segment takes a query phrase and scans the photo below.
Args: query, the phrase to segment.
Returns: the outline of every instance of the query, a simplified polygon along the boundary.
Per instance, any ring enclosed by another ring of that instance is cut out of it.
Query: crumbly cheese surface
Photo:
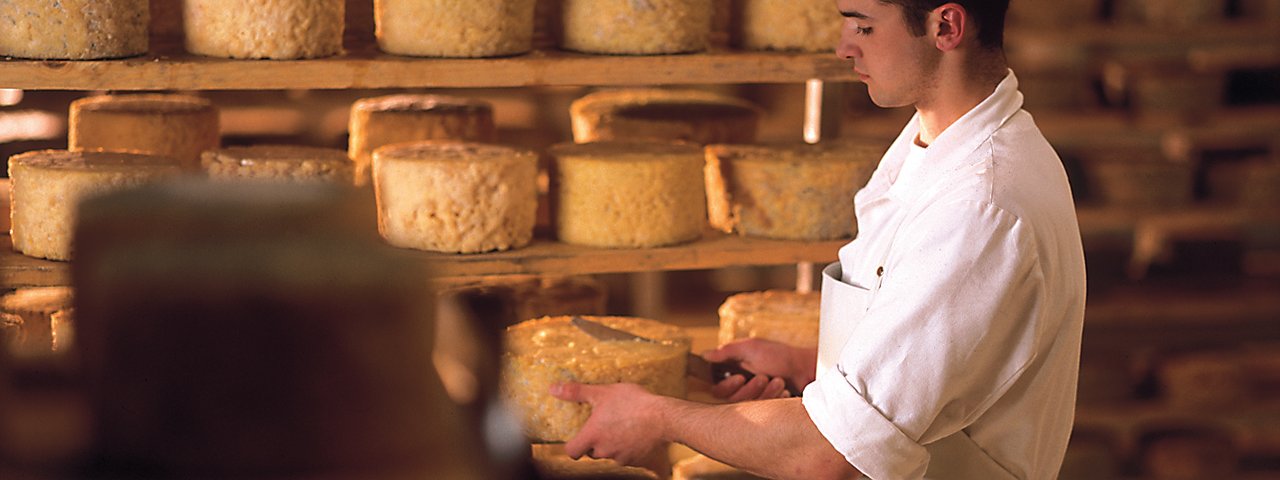
[[[642,139],[687,141],[700,144],[721,143],[749,143],[755,141],[760,115],[759,108],[743,100],[706,91],[686,89],[620,89],[594,92],[571,103],[570,111],[574,140],[579,143],[614,140],[635,140]]]
[[[492,107],[489,103],[470,99],[439,95],[401,94],[360,99],[353,103],[350,116],[348,154],[355,162],[355,176],[358,186],[369,183],[373,151],[386,145],[425,140],[452,140],[478,142],[493,142],[496,136]]]
[[[375,0],[376,37],[379,46],[383,51],[394,54],[433,57],[487,57],[520,54],[529,51],[532,45],[535,0]]]
[[[398,247],[454,253],[475,253],[516,248],[526,245],[532,238],[536,208],[536,170],[537,156],[535,152],[494,145],[440,141],[426,141],[388,146],[374,151],[373,172],[380,232],[389,243]]]
[[[331,56],[341,52],[344,28],[345,0],[182,0],[187,51],[195,54],[218,57],[250,59],[299,59]]]
[[[176,158],[187,171],[199,171],[201,152],[218,148],[220,141],[220,128],[218,112],[212,103],[204,98],[186,95],[152,94],[132,95],[109,95],[86,97],[72,102],[70,109],[68,140],[70,150],[92,150],[96,149],[134,151]]]
[[[796,144],[761,145],[712,145],[706,148],[706,187],[709,219],[713,226],[727,233],[735,232],[749,236],[795,240],[825,240],[849,237],[856,231],[853,200],[855,194],[869,179],[883,153],[882,148],[845,142],[825,142],[816,145]]]
[[[344,151],[336,149],[303,146],[262,145],[246,147],[234,147],[216,150],[205,151],[202,157],[202,165],[209,178],[217,180],[258,180],[291,182],[296,181],[317,181],[344,184],[352,184],[353,164]]]
[[[553,183],[557,200],[555,207],[556,236],[563,242],[590,246],[624,248],[665,246],[695,240],[701,236],[707,221],[702,180],[702,149],[690,144],[600,142],[585,144],[561,144],[550,149],[556,163],[556,177]]]
[[[652,320],[632,317],[584,317],[608,326],[660,342],[597,340],[571,324],[571,317],[561,316],[526,321],[508,328],[505,334],[506,346],[502,379],[503,394],[518,411],[523,420],[526,432],[532,438],[547,441],[565,441],[573,436],[590,415],[590,406],[557,400],[549,395],[548,388],[555,383],[572,381],[590,384],[635,383],[656,394],[683,398],[687,393],[686,369],[691,340],[681,329]]]
[[[757,338],[775,341],[803,348],[816,348],[818,342],[820,293],[816,292],[803,293],[785,290],[769,290],[765,291],[741,293],[731,296],[720,306],[718,313],[720,318],[719,341],[721,345],[740,339]]]
[[[181,170],[176,160],[164,157],[118,152],[84,152],[57,150],[46,150],[24,153],[11,157],[8,164],[11,180],[12,210],[11,235],[14,248],[25,255],[55,260],[71,260],[73,251],[71,241],[76,221],[76,212],[79,202],[86,197],[135,186],[148,182],[179,175]]]
[[[741,30],[741,43],[744,48],[754,50],[781,50],[815,52],[833,51],[839,39],[842,17],[830,0],[741,0],[740,6]]]
[[[703,51],[707,48],[713,9],[711,0],[563,0],[562,7],[563,36],[561,44],[564,49],[592,53],[619,54],[665,54]]]
[[[149,0],[0,0],[0,56],[11,56],[20,58],[85,60],[127,57],[146,53],[148,49]]]

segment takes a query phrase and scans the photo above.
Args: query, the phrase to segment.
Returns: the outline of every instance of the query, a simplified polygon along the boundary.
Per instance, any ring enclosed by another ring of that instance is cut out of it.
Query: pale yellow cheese
[[[11,235],[14,249],[29,256],[58,260],[70,260],[72,256],[72,236],[76,223],[78,203],[86,197],[135,186],[148,182],[178,175],[182,172],[175,159],[134,153],[45,150],[24,153],[10,157],[8,166],[11,179],[12,209]]]
[[[701,237],[706,223],[706,215],[702,174],[702,148],[688,144],[628,142],[601,142],[584,144],[564,144],[553,146],[550,152],[555,159],[556,175],[553,181],[555,228],[558,238],[563,242],[589,246],[623,248],[664,246],[691,241]]]
[[[86,60],[128,57],[146,53],[148,49],[149,1],[145,0],[0,0],[0,57],[9,56],[21,58]]]
[[[720,306],[718,312],[720,320],[719,341],[721,345],[740,339],[757,338],[779,342],[802,348],[816,348],[818,340],[820,296],[818,292],[803,293],[786,290],[769,290],[765,291],[741,293],[731,296]]]
[[[344,151],[337,149],[301,146],[260,145],[245,147],[236,147],[205,151],[202,157],[202,166],[210,179],[221,180],[306,181],[320,181],[348,185],[352,183],[353,164]]]
[[[741,33],[740,43],[743,48],[751,50],[780,50],[814,52],[833,51],[839,40],[843,18],[830,0],[737,0]]]
[[[740,99],[705,91],[688,89],[649,89],[606,90],[592,93],[574,101],[570,108],[574,141],[581,143],[611,140],[682,140],[701,144],[722,143],[749,143],[755,141],[761,114],[759,107]]]
[[[488,102],[440,95],[400,94],[360,99],[353,103],[350,114],[348,155],[355,161],[355,177],[357,185],[366,185],[369,181],[373,150],[385,145],[426,140],[452,140],[482,142],[494,142],[496,135],[492,107]]]
[[[707,147],[705,173],[709,220],[713,226],[727,233],[735,232],[747,236],[794,240],[828,240],[848,237],[857,232],[853,201],[855,193],[865,185],[883,153],[883,148],[856,143],[836,141],[818,144],[714,145]]]
[[[218,148],[220,141],[219,111],[208,99],[185,95],[155,94],[133,95],[110,95],[86,97],[73,101],[70,107],[69,146],[70,150],[92,150],[96,149],[134,151],[170,157],[178,160],[187,171],[200,170],[200,155],[205,150]]]
[[[345,0],[182,0],[187,51],[208,56],[247,59],[301,59],[331,56],[342,52]]]
[[[373,157],[374,186],[377,202],[379,230],[388,243],[394,246],[441,252],[474,253],[515,248],[527,245],[532,238],[536,208],[536,173],[537,153],[530,151],[495,145],[441,141],[425,141],[413,143],[391,145],[375,150]]]
[[[562,48],[589,53],[622,54],[665,54],[703,51],[707,48],[713,10],[711,0],[563,0],[562,9],[563,37],[561,43]]]
[[[506,349],[503,358],[502,392],[522,419],[526,434],[532,438],[547,441],[565,441],[573,436],[590,415],[590,405],[561,401],[549,395],[548,390],[552,384],[570,381],[588,384],[635,383],[658,395],[682,398],[687,394],[686,368],[691,339],[679,328],[652,320],[632,317],[583,317],[660,343],[637,341],[599,341],[572,325],[570,317],[562,316],[526,321],[508,328],[505,333]]]
[[[375,0],[376,39],[382,51],[394,54],[433,57],[487,57],[520,54],[532,49],[533,23],[535,0]]]
[[[18,337],[9,339],[13,352],[20,354],[47,354],[54,350],[54,324],[53,317],[57,312],[72,307],[73,291],[70,287],[30,287],[18,289],[0,298],[0,312],[18,317]]]

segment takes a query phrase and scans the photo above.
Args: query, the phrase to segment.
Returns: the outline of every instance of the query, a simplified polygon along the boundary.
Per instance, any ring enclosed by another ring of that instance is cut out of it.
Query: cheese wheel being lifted
[[[219,180],[306,181],[318,181],[349,185],[352,181],[353,164],[344,151],[337,149],[304,146],[260,145],[259,146],[237,147],[205,151],[202,157],[202,165],[209,178]]]
[[[182,0],[187,51],[195,54],[218,57],[246,59],[301,59],[331,56],[341,52],[344,28],[345,0]]]
[[[736,0],[741,21],[739,42],[743,48],[750,50],[777,50],[816,52],[833,51],[839,40],[842,19],[838,10],[833,8],[831,0]]]
[[[7,0],[0,3],[0,57],[9,56],[20,58],[86,60],[128,57],[146,53],[148,49],[149,0]]]
[[[204,98],[185,95],[155,94],[111,95],[86,97],[73,101],[70,107],[69,126],[69,150],[109,150],[134,151],[174,158],[188,171],[199,171],[201,153],[205,150],[218,148],[220,141],[220,130],[218,112],[211,102]]]
[[[13,202],[11,234],[14,249],[26,255],[55,260],[70,260],[72,256],[72,236],[76,224],[78,203],[86,197],[134,186],[164,178],[178,175],[182,172],[176,161],[170,158],[134,153],[45,150],[24,153],[11,157],[8,164]]]
[[[507,351],[503,357],[502,391],[522,419],[526,434],[535,439],[547,441],[566,441],[575,434],[590,415],[590,405],[558,400],[547,393],[551,384],[569,381],[591,384],[635,383],[655,394],[683,398],[687,393],[686,369],[691,340],[680,328],[652,320],[632,317],[587,317],[583,318],[659,342],[629,341],[601,341],[576,328],[567,315],[527,321],[507,328],[505,335]]]
[[[574,140],[579,143],[612,140],[681,140],[700,144],[725,143],[750,143],[755,141],[761,114],[759,108],[743,100],[706,91],[686,89],[620,89],[594,92],[576,100],[571,104],[570,110]]]
[[[385,52],[394,54],[433,57],[488,57],[519,54],[529,51],[532,47],[535,0],[375,0],[376,37],[379,47]]]
[[[492,108],[488,102],[440,95],[401,94],[360,99],[353,103],[350,116],[348,154],[355,162],[355,177],[357,185],[368,185],[373,151],[385,145],[426,140],[452,140],[482,142],[493,142],[496,137]]]
[[[563,0],[562,7],[563,37],[560,46],[568,50],[592,53],[615,54],[666,54],[703,51],[707,48],[713,10],[712,0]]]
[[[700,237],[706,224],[706,215],[702,179],[702,149],[690,144],[631,142],[599,142],[583,144],[562,144],[552,147],[550,153],[555,159],[555,176],[551,188],[556,199],[554,208],[557,237],[563,242],[598,247],[624,248],[664,246],[691,241]]]
[[[440,141],[390,145],[374,151],[374,183],[380,232],[391,245],[422,250],[458,253],[474,253],[523,247],[532,239],[536,207],[536,170],[537,156],[535,152],[494,145]]]
[[[786,290],[768,290],[766,291],[739,293],[729,297],[719,308],[720,323],[718,340],[721,345],[740,339],[757,338],[779,342],[802,348],[816,348],[818,341],[820,295],[817,291],[804,293]]]
[[[856,193],[869,179],[883,153],[883,148],[850,142],[825,142],[820,144],[712,145],[707,147],[705,174],[709,219],[713,226],[727,233],[735,232],[747,236],[794,240],[828,240],[848,237],[857,232],[853,201]]]

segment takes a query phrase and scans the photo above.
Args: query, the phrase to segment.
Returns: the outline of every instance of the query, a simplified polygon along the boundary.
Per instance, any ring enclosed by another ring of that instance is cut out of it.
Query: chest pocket
[[[823,269],[817,372],[818,377],[835,366],[844,347],[857,324],[862,321],[869,305],[873,290],[841,281],[841,266],[839,262],[834,262]],[[871,285],[879,285],[878,276]]]

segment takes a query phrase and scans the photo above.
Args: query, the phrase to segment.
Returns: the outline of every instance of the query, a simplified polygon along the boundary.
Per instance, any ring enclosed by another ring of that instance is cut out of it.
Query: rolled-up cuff
[[[868,403],[863,395],[856,391],[836,368],[831,368],[803,391],[803,403],[811,419],[828,442],[845,457],[847,461],[866,476],[874,480],[910,480],[923,478],[931,457],[925,448],[907,436],[873,406]]]

